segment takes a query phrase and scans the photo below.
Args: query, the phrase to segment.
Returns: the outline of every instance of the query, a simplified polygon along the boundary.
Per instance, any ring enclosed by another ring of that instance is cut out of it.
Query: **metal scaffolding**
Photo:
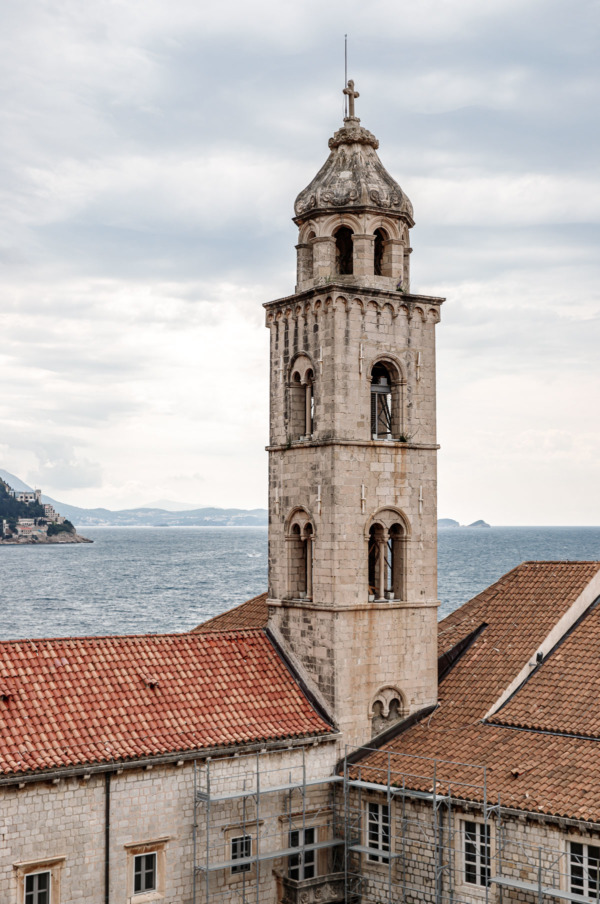
[[[279,860],[288,900],[300,900],[301,883],[289,883],[289,876],[331,884],[334,875],[346,904],[466,904],[512,900],[515,893],[524,901],[564,900],[581,904],[600,903],[600,842],[585,841],[586,831],[600,833],[600,826],[572,822],[581,831],[579,841],[568,841],[562,827],[546,825],[544,816],[504,807],[500,800],[489,801],[486,767],[373,749],[347,750],[339,774],[316,777],[307,773],[307,754],[304,747],[278,753],[273,751],[204,761],[195,765],[194,812],[194,904],[270,902],[274,891],[266,892],[273,875],[263,865]],[[327,867],[323,855],[317,870],[319,852],[327,852]]]
[[[290,861],[301,876],[306,870],[306,863],[317,857],[317,852],[332,849],[344,843],[332,833],[330,785],[344,781],[341,775],[308,776],[306,747],[284,751],[259,751],[253,754],[206,760],[194,763],[194,820],[193,824],[194,880],[193,902],[239,901],[260,903],[261,897],[261,864],[281,860]],[[239,880],[234,887],[213,881],[213,876],[233,873]],[[205,844],[200,854],[200,837]],[[288,843],[281,843],[284,836]]]

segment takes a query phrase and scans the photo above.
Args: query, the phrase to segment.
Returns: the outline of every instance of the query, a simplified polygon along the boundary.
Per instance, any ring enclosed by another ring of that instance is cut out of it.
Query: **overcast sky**
[[[63,502],[124,508],[162,498],[225,506],[266,507],[268,364],[262,302],[294,292],[295,270],[293,200],[327,158],[327,139],[342,122],[343,34],[349,33],[350,74],[360,92],[356,113],[380,141],[380,157],[414,203],[412,289],[448,297],[438,331],[439,515],[467,522],[481,517],[495,524],[600,524],[600,123],[600,2],[596,0],[369,0],[254,0],[94,0],[7,0],[0,14],[1,119],[0,126],[0,264],[2,271],[0,338],[0,465]]]

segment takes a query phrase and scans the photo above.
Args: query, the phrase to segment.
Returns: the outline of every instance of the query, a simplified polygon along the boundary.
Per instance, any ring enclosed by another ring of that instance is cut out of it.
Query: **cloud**
[[[561,502],[571,518],[597,519],[581,488],[598,478],[591,450],[598,439],[589,414],[598,407],[599,237],[598,120],[588,112],[600,103],[600,63],[596,51],[598,7],[594,0],[580,0],[576,16],[567,0],[427,0],[404,8],[391,0],[293,4],[259,0],[252,6],[231,0],[216,5],[150,0],[23,2],[4,9],[0,57],[5,88],[0,123],[0,261],[4,269],[1,305],[0,380],[11,389],[0,396],[0,464],[79,504],[128,505],[160,496],[180,498],[180,487],[209,504],[265,504],[268,368],[262,302],[293,292],[296,230],[291,221],[293,200],[327,158],[327,138],[340,123],[343,33],[350,34],[350,71],[360,91],[359,115],[381,140],[381,158],[415,203],[413,289],[448,296],[439,331],[441,498],[451,505],[475,508],[485,498],[487,520],[562,519],[546,503],[542,484],[561,487]]]

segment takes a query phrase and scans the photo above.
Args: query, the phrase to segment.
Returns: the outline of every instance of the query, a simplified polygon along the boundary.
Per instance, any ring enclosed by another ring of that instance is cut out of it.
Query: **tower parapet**
[[[436,494],[435,329],[443,299],[408,293],[408,231],[413,222],[412,204],[382,165],[376,153],[377,139],[349,116],[330,142],[331,154],[325,165],[296,201],[295,213],[301,236],[296,294],[265,304],[271,336],[271,399],[269,461],[269,622],[327,702],[347,740],[362,743],[394,721],[437,700],[437,507]]]

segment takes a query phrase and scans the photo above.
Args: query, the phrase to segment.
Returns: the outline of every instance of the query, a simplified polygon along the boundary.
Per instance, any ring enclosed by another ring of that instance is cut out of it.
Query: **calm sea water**
[[[90,528],[84,532],[95,543],[83,545],[0,547],[0,639],[52,636],[184,631],[266,589],[267,561],[267,533],[265,528],[132,529]],[[600,559],[600,528],[521,528],[502,527],[489,529],[446,529],[439,532],[439,597],[442,602],[440,617],[445,616],[520,562],[530,559]]]

